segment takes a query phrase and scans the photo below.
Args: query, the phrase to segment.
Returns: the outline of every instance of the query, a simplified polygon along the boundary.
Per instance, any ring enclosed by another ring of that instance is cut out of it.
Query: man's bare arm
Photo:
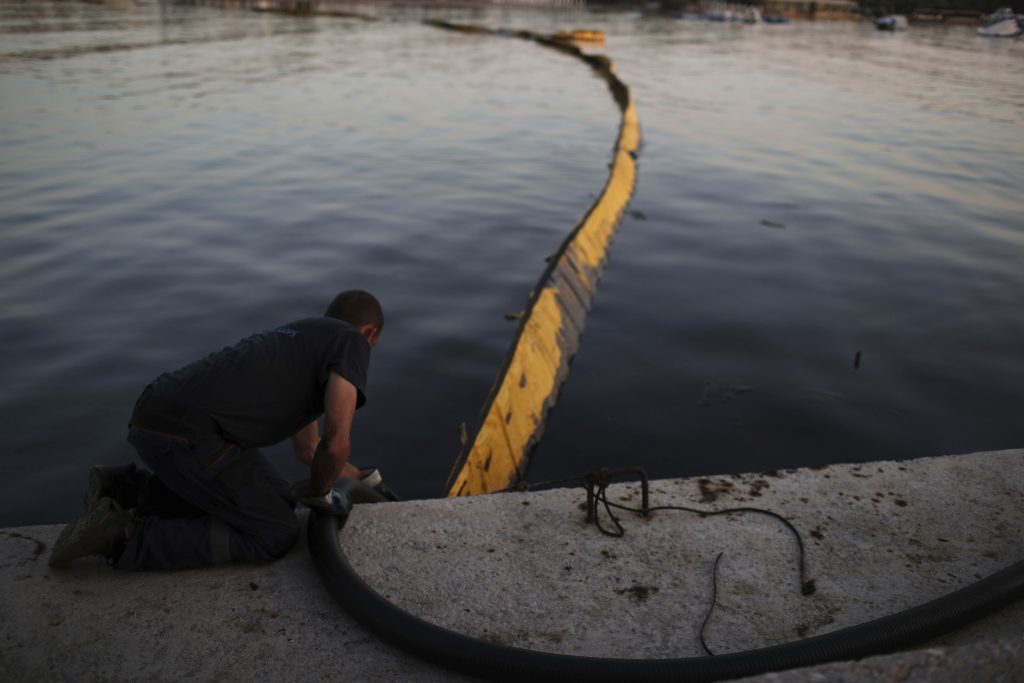
[[[325,495],[333,483],[341,476],[359,478],[359,471],[348,463],[351,449],[351,429],[357,402],[357,391],[354,385],[336,373],[330,373],[325,392],[324,405],[324,430],[316,449],[311,465],[310,490],[312,495]]]
[[[315,420],[294,434],[291,439],[296,456],[299,460],[307,465],[312,465],[319,440],[319,430],[317,421]]]

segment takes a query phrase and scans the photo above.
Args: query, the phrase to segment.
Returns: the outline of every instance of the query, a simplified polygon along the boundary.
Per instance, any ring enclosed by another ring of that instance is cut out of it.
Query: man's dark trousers
[[[133,426],[128,438],[142,459],[164,486],[192,506],[191,514],[179,512],[176,516],[150,516],[141,518],[115,565],[123,569],[183,569],[237,560],[266,560],[282,557],[299,537],[299,524],[291,505],[285,498],[289,486],[257,449],[246,449],[217,437],[193,440]]]

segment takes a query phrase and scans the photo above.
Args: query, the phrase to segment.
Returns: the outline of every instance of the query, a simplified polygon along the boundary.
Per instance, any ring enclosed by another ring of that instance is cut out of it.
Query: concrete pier
[[[360,575],[393,602],[430,621],[490,641],[552,652],[647,658],[701,656],[700,628],[711,606],[714,562],[719,553],[717,600],[703,634],[715,654],[756,648],[820,634],[889,614],[955,590],[1021,559],[1024,546],[1024,449],[936,458],[652,482],[651,505],[684,505],[706,510],[753,506],[783,515],[800,533],[806,547],[806,568],[817,589],[806,597],[800,590],[795,536],[778,518],[752,512],[707,517],[680,511],[656,511],[649,519],[618,512],[625,536],[609,538],[585,522],[583,488],[356,506],[341,542]],[[69,571],[51,571],[45,562],[60,526],[0,529],[0,676],[5,680],[280,680],[416,681],[469,680],[402,654],[367,632],[333,602],[318,580],[303,541],[282,561],[172,573],[127,574],[111,570],[100,561],[82,561]],[[947,680],[1018,680],[1024,668],[1024,603],[1019,603],[915,651],[758,677],[762,681]],[[626,505],[640,505],[637,484],[614,484],[608,499]]]

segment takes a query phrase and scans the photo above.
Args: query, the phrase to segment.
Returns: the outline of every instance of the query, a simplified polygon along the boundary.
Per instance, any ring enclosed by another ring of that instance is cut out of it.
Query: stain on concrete
[[[614,589],[617,594],[626,595],[637,604],[641,604],[647,601],[651,596],[659,591],[659,588],[655,586],[647,586],[636,584],[628,588],[620,589]]]
[[[838,611],[833,606],[826,606],[824,613],[811,620],[811,623],[802,623],[792,629],[800,639],[805,638],[812,632],[816,634],[824,632],[825,628],[835,622],[835,617]]]
[[[748,492],[749,496],[758,497],[762,496],[761,491],[769,486],[769,483],[763,479],[759,479],[751,482]]]
[[[715,502],[720,495],[727,495],[733,492],[734,488],[734,484],[728,480],[720,479],[717,482],[707,478],[702,478],[696,481],[701,493],[701,498],[700,502],[707,503]]]

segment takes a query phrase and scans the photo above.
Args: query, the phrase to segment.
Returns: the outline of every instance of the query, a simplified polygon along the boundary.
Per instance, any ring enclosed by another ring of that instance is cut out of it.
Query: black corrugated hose
[[[364,582],[349,564],[340,547],[337,536],[345,520],[321,513],[310,514],[308,533],[310,550],[322,581],[341,606],[370,631],[406,651],[442,667],[496,681],[553,681],[580,680],[615,683],[623,680],[708,682],[738,678],[835,661],[850,660],[898,651],[953,630],[1024,597],[1024,561],[1020,561],[976,583],[916,607],[869,622],[803,640],[750,651],[712,656],[653,660],[586,657],[532,651],[485,642],[424,621],[389,602]],[[373,496],[352,486],[347,494],[350,502],[371,502]]]

